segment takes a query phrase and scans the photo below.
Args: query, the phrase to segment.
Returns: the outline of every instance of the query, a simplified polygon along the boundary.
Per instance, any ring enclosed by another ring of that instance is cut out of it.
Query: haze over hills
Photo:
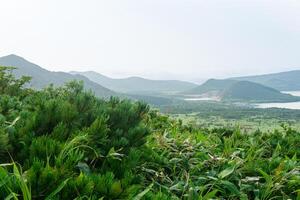
[[[293,96],[289,94],[282,93],[279,91],[275,89],[256,83],[248,81],[239,81],[233,84],[223,92],[222,96],[224,100],[239,101],[244,101],[265,102],[287,102],[300,101],[300,98],[298,97]]]
[[[299,98],[288,94],[281,93],[278,89],[283,90],[300,90],[300,76],[300,71],[283,72],[283,73],[244,77],[240,77],[220,80],[216,79],[210,79],[200,86],[196,84],[188,82],[175,80],[151,80],[138,77],[132,77],[120,79],[111,78],[92,71],[82,72],[52,72],[47,70],[16,55],[9,55],[0,58],[0,65],[18,67],[12,72],[18,77],[25,75],[33,77],[29,87],[40,89],[45,87],[52,83],[56,86],[60,86],[72,80],[80,80],[84,82],[85,88],[93,91],[96,95],[101,97],[118,96],[128,97],[132,99],[136,99],[145,101],[151,104],[170,104],[177,94],[182,95],[197,95],[203,97],[212,97],[215,99],[226,101],[269,102],[284,102],[299,101]]]
[[[171,100],[168,98],[158,96],[142,95],[131,94],[125,95],[111,90],[97,83],[92,81],[86,77],[78,74],[72,74],[64,72],[55,72],[49,71],[35,64],[30,62],[23,58],[14,54],[6,56],[0,57],[0,66],[10,66],[18,68],[14,70],[13,69],[13,73],[16,77],[29,76],[33,78],[28,86],[37,89],[41,89],[53,84],[56,86],[61,86],[68,82],[74,80],[83,81],[85,89],[93,91],[97,96],[107,98],[111,96],[116,96],[124,98],[129,98],[131,99],[144,101],[150,104],[159,105],[166,104],[170,104]]]
[[[203,84],[191,90],[184,92],[184,94],[189,95],[198,95],[202,97],[209,97],[220,100],[224,101],[259,102],[285,102],[300,101],[300,98],[287,94],[282,93],[275,89],[265,86],[261,84],[248,81],[241,81],[228,79],[220,80],[215,79],[211,79]]]
[[[188,82],[176,80],[152,80],[139,77],[133,77],[118,79],[111,78],[98,73],[93,71],[79,72],[72,71],[71,74],[79,74],[85,76],[91,80],[103,86],[115,91],[119,92],[128,93],[140,94],[173,93],[180,92],[188,90],[193,88],[197,86],[196,84]]]
[[[32,77],[32,79],[30,83],[30,87],[38,89],[42,89],[50,84],[54,84],[56,86],[60,86],[67,82],[74,80],[79,80],[84,82],[85,89],[91,90],[98,96],[106,98],[112,96],[117,96],[117,93],[106,88],[90,80],[84,76],[78,75],[73,75],[68,73],[62,72],[52,72],[45,69],[35,64],[30,62],[19,56],[11,54],[13,55],[3,56],[5,57],[0,57],[0,65],[5,66],[12,66],[18,69],[13,70],[13,74],[17,77],[23,76],[24,75]]]
[[[290,71],[286,72],[276,73],[261,75],[254,76],[238,77],[231,78],[231,79],[240,80],[245,80],[262,84],[269,87],[282,91],[295,91],[300,90],[300,70],[293,70],[295,71]]]
[[[235,82],[236,82],[235,80],[217,79],[209,79],[201,85],[190,90],[184,91],[183,94],[199,95],[210,96],[214,94],[217,94],[221,92],[226,88],[228,87]]]

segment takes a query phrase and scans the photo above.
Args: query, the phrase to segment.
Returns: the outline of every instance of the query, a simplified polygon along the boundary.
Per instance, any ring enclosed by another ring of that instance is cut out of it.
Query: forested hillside
[[[0,199],[105,199],[154,199],[158,200],[177,199],[263,199],[300,199],[300,133],[285,126],[283,130],[265,133],[258,131],[246,135],[238,129],[203,129],[188,125],[183,125],[180,121],[172,120],[142,103],[114,98],[103,100],[83,90],[83,85],[75,81],[58,88],[50,86],[39,91],[23,87],[30,79],[26,77],[15,79],[8,67],[0,67]]]

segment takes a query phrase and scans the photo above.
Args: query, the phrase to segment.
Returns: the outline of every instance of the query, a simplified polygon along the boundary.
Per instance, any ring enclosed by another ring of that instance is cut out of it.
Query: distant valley
[[[9,55],[0,58],[0,65],[5,66],[13,66],[18,68],[12,72],[18,77],[23,75],[33,77],[29,86],[37,89],[41,89],[51,84],[56,86],[60,86],[72,80],[83,81],[86,90],[92,90],[98,97],[108,98],[111,96],[117,96],[123,98],[127,98],[144,101],[154,105],[169,104],[182,100],[188,97],[193,97],[208,100],[212,99],[217,101],[232,102],[269,103],[267,102],[291,102],[300,101],[300,98],[292,95],[280,92],[281,91],[287,91],[300,90],[300,71],[295,71],[255,76],[229,78],[220,80],[216,79],[211,79],[200,85],[190,82],[175,80],[152,80],[139,77],[131,77],[119,79],[114,79],[92,71],[80,72],[73,71],[68,73],[66,72],[51,72],[17,55]]]

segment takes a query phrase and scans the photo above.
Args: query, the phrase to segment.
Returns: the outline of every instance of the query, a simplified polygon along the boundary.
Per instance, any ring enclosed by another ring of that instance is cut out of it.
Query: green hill
[[[293,71],[284,72],[278,73],[270,74],[254,76],[240,77],[236,77],[231,79],[240,80],[244,80],[258,83],[276,89],[280,91],[293,91],[300,90],[300,70],[295,70]]]
[[[57,86],[61,86],[65,83],[74,80],[83,81],[84,83],[85,89],[93,91],[97,96],[106,98],[112,96],[116,96],[118,94],[96,83],[81,75],[72,75],[68,73],[62,72],[52,72],[47,70],[16,55],[7,55],[9,56],[0,57],[0,65],[7,66],[12,66],[17,68],[13,72],[16,77],[21,77],[22,75],[31,76],[32,80],[29,86],[30,87],[38,89],[42,89],[50,84]]]
[[[198,95],[204,97],[214,97],[215,99],[219,99],[223,101],[236,101],[257,102],[285,102],[300,101],[300,98],[287,94],[282,93],[275,89],[256,83],[248,81],[241,81],[228,79],[220,80],[215,79],[211,79],[203,84],[195,88],[184,93],[186,95]]]
[[[224,90],[222,94],[222,99],[224,100],[239,101],[243,101],[264,102],[283,102],[300,101],[300,98],[287,94],[282,93],[279,91],[275,89],[256,83],[255,83],[248,81],[239,81],[234,83],[229,87]]]
[[[183,92],[185,94],[195,94],[199,95],[209,93],[219,93],[225,89],[226,88],[230,86],[237,81],[233,80],[224,80],[214,79],[210,79],[201,85],[190,90]]]
[[[193,88],[198,85],[188,82],[175,80],[154,80],[146,79],[138,77],[132,77],[120,79],[115,79],[104,76],[96,72],[90,71],[85,72],[69,72],[72,74],[79,74],[85,76],[91,80],[110,89],[118,92],[127,93],[142,94],[173,93],[185,91]]]

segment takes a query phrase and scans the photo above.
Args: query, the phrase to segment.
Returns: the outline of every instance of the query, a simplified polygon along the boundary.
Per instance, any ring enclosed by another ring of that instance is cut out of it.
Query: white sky
[[[0,0],[0,56],[11,54],[17,54],[45,68],[56,71],[85,70],[92,70],[115,77],[123,77],[134,75],[157,79],[178,79],[195,81],[215,77],[219,78],[223,77],[274,72],[295,69],[300,69],[300,0],[294,0]]]

